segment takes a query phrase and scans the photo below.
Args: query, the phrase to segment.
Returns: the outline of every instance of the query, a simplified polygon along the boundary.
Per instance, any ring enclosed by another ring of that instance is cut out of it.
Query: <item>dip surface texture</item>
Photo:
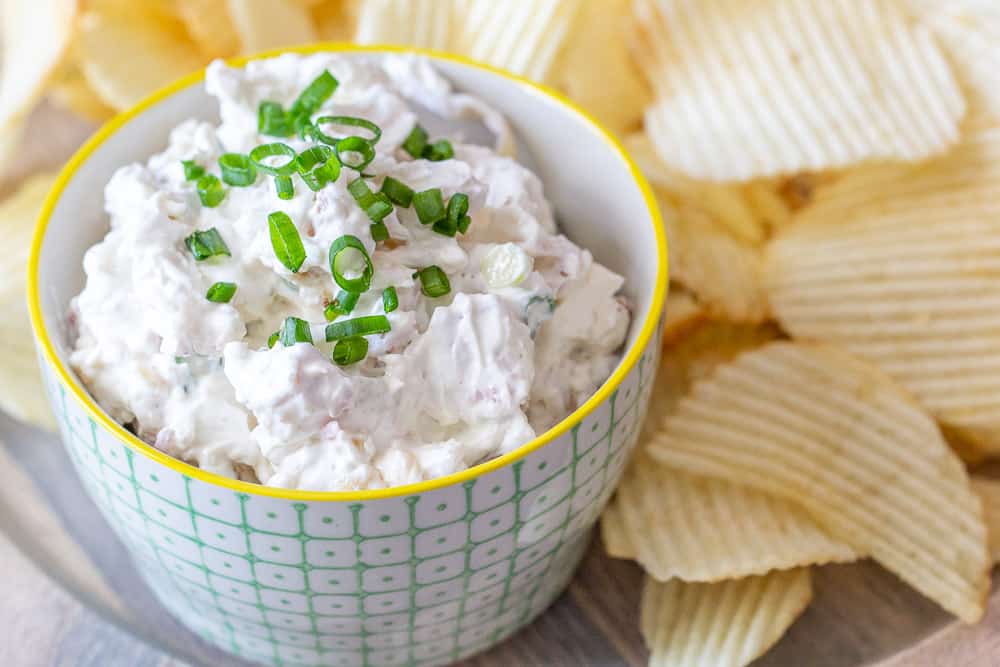
[[[618,293],[624,281],[558,232],[538,178],[514,160],[450,134],[454,155],[450,160],[415,159],[401,147],[417,123],[417,103],[445,119],[476,115],[501,136],[509,136],[504,120],[478,100],[454,92],[424,59],[401,56],[362,58],[322,54],[305,57],[286,55],[236,69],[214,62],[204,84],[220,104],[221,125],[191,120],[173,129],[166,151],[118,170],[104,190],[111,231],[85,255],[86,288],[71,302],[72,365],[109,415],[164,452],[218,474],[280,487],[319,490],[359,490],[406,484],[446,475],[515,449],[561,420],[587,399],[614,369],[630,323],[629,305]],[[344,166],[337,180],[314,192],[295,174],[293,197],[280,200],[273,176],[260,172],[249,187],[223,186],[226,196],[214,207],[203,206],[195,182],[186,179],[182,161],[192,161],[218,177],[220,156],[279,141],[300,152],[316,142],[294,136],[280,139],[258,134],[258,107],[263,100],[288,106],[326,69],[340,85],[313,116],[364,117],[382,128],[373,161],[363,170],[372,193],[390,176],[418,192],[439,187],[445,204],[458,192],[469,196],[467,233],[447,236],[420,222],[414,206],[397,206],[383,219],[390,239],[375,243],[368,215],[347,187],[359,174]],[[341,292],[331,273],[329,247],[346,234],[360,239],[374,267],[369,288],[338,322],[366,316],[386,316],[391,330],[365,336],[369,347],[363,360],[342,367],[331,360],[334,343],[325,341],[326,308]],[[306,255],[295,273],[277,256],[267,218],[275,211],[285,212],[296,228]],[[230,253],[198,262],[185,242],[194,232],[216,229]],[[267,344],[288,316],[307,321],[313,342]],[[426,296],[416,270],[437,265],[447,277],[451,290],[442,297]],[[227,303],[205,298],[215,283],[234,283],[236,292]],[[382,291],[394,287],[399,306],[387,313]]]

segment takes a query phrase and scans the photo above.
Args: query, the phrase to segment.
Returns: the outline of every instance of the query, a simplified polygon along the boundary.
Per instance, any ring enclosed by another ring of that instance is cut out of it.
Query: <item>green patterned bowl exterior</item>
[[[273,666],[443,665],[495,645],[540,614],[564,588],[586,550],[595,521],[615,488],[642,423],[658,361],[661,311],[666,282],[666,246],[654,199],[636,168],[612,138],[564,100],[517,77],[450,56],[423,52],[460,88],[479,95],[506,114],[529,151],[570,236],[626,276],[626,286],[635,304],[635,318],[623,362],[595,396],[557,427],[513,453],[463,473],[401,489],[339,494],[287,491],[223,479],[169,458],[136,439],[101,412],[65,362],[70,337],[64,316],[70,299],[81,289],[83,251],[106,233],[100,191],[117,166],[146,156],[163,146],[169,129],[187,117],[208,117],[214,108],[196,74],[165,89],[104,127],[68,164],[44,207],[29,264],[29,304],[47,390],[67,449],[89,493],[130,552],[144,578],[170,612],[207,641],[243,658]],[[392,49],[323,45],[298,50],[383,51]]]

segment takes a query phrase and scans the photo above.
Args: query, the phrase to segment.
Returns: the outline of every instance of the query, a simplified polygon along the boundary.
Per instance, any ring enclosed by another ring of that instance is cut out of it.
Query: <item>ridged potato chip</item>
[[[1000,452],[1000,156],[1000,128],[973,133],[945,157],[916,166],[885,165],[862,168],[817,191],[814,203],[801,211],[795,222],[771,241],[766,253],[764,281],[775,316],[792,336],[835,344],[870,360],[899,381],[940,421],[950,437],[959,437],[987,452]]]
[[[630,546],[638,562],[650,576],[660,581],[676,578],[691,582],[711,582],[764,574],[772,570],[835,562],[849,562],[857,559],[856,552],[844,543],[834,539],[811,517],[793,502],[723,480],[696,476],[668,468],[640,456],[631,465],[618,489],[611,515],[602,519],[602,527],[611,521],[622,520],[627,537],[622,541]]]
[[[239,38],[242,52],[250,54],[279,47],[311,43],[318,39],[308,8],[291,0],[225,0],[235,31]]]
[[[994,564],[1000,562],[1000,480],[976,476],[971,479],[972,486],[982,501],[985,524],[987,528],[989,549]]]
[[[585,3],[575,27],[567,38],[567,43],[549,79],[612,131],[622,133],[641,124],[644,108],[649,100],[649,91],[626,47],[626,38],[631,32],[629,13],[631,0],[603,0]]]
[[[156,89],[203,66],[206,62],[179,20],[159,11],[155,4],[109,0],[89,3],[88,9],[81,17],[77,44],[78,64],[90,86],[106,104],[117,110],[128,108]]]
[[[461,25],[456,14],[458,3],[454,0],[368,0],[360,5],[354,41],[364,44],[401,44],[441,50],[452,48],[453,36],[457,31],[452,28]]]
[[[708,316],[707,310],[702,306],[690,292],[680,285],[671,285],[669,290],[664,307],[662,340],[665,344],[674,341],[691,328]]]
[[[311,2],[311,15],[319,39],[323,41],[350,41],[355,35],[357,16],[361,8],[368,6],[369,2],[360,4],[354,0],[321,0],[317,2]]]
[[[78,4],[73,0],[4,0],[0,6],[0,40],[2,44],[2,68],[0,72],[0,157],[6,158],[17,146],[26,116],[40,98],[46,85],[59,63],[71,40]]]
[[[843,167],[877,159],[916,161],[944,152],[957,141],[965,103],[959,86],[927,27],[913,24],[898,3],[890,0],[764,0],[739,4],[725,0],[638,0],[636,7],[637,55],[654,90],[655,103],[646,110],[645,127],[665,163],[691,177],[722,181],[743,181],[758,177]]]
[[[90,86],[80,70],[73,64],[65,64],[56,75],[47,93],[48,99],[58,106],[80,115],[94,122],[102,123],[114,115],[115,110],[103,102]]]
[[[657,196],[667,233],[672,279],[690,289],[713,315],[739,322],[759,322],[768,318],[769,308],[762,282],[762,256],[760,247],[737,239],[713,217],[697,206],[686,202],[676,204],[658,191]]]
[[[637,551],[635,546],[631,541],[629,534],[625,526],[624,518],[621,513],[619,504],[612,502],[605,509],[601,516],[600,526],[601,534],[606,553],[613,558],[635,560],[637,556]]]
[[[191,37],[197,45],[204,56],[208,58],[224,58],[236,54],[240,48],[240,38],[233,26],[226,2],[219,0],[177,0],[177,12]]]
[[[797,502],[834,537],[852,546],[860,554],[870,555],[919,591],[967,623],[981,618],[989,585],[986,534],[980,502],[972,490],[963,464],[947,446],[936,425],[897,383],[876,368],[833,348],[776,341],[717,368],[710,378],[698,383],[665,423],[663,432],[646,450],[661,463],[694,474],[716,477]]]
[[[640,605],[640,628],[650,651],[649,667],[744,667],[763,654],[778,641],[804,610],[812,598],[811,576],[808,568],[773,572],[765,576],[711,583],[687,583],[676,579],[662,584],[647,577],[644,583]]]
[[[0,203],[0,225],[7,250],[0,255],[0,339],[5,343],[0,349],[0,408],[16,418],[50,430],[55,430],[55,421],[45,399],[24,296],[27,258],[35,226],[35,222],[44,200],[55,179],[55,174],[42,174],[29,178],[12,196]]]

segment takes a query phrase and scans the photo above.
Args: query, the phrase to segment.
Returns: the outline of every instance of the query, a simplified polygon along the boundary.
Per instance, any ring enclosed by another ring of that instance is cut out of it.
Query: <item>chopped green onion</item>
[[[309,322],[296,317],[287,317],[279,331],[278,339],[284,347],[288,347],[300,342],[313,343]]]
[[[468,215],[463,215],[459,220],[457,224],[457,229],[459,233],[464,234],[466,233],[471,223],[471,217]]]
[[[297,165],[296,160],[297,155],[295,150],[286,144],[280,142],[258,145],[248,154],[258,170],[276,176],[289,176],[295,173]],[[269,157],[286,157],[289,161],[277,166],[265,162]]]
[[[212,208],[216,207],[224,198],[226,193],[218,177],[212,174],[205,174],[198,179],[196,183],[196,188],[201,202],[205,207]]]
[[[219,255],[231,256],[231,252],[219,233],[214,227],[204,231],[197,231],[184,239],[185,244],[192,254],[196,261],[202,261]]]
[[[329,264],[335,281],[343,289],[350,292],[363,293],[369,289],[374,269],[370,258],[362,242],[356,237],[352,235],[343,235],[332,243],[329,252]],[[359,254],[365,266],[360,275],[355,278],[350,278],[345,274],[347,263],[353,255]]]
[[[414,194],[414,190],[400,181],[387,175],[380,190],[385,195],[395,204],[404,207],[409,207],[412,202]]]
[[[454,237],[457,232],[457,225],[452,224],[451,220],[446,218],[433,224],[432,230],[437,233],[450,237]]]
[[[452,145],[448,140],[443,139],[426,146],[420,156],[430,161],[442,161],[454,157],[454,151]]]
[[[272,247],[279,261],[293,273],[297,272],[306,258],[305,250],[299,232],[288,215],[279,210],[268,215],[269,230]]]
[[[292,178],[289,176],[276,176],[275,179],[276,192],[279,199],[288,200],[294,196],[294,184]]]
[[[436,222],[433,227],[434,231],[453,238],[459,230],[461,224],[466,216],[469,206],[469,200],[467,195],[463,193],[457,193],[448,200],[446,220]],[[468,220],[463,224],[466,230],[468,227]]]
[[[370,231],[372,238],[376,243],[386,241],[389,237],[389,232],[387,227],[383,221],[379,221],[370,225]]]
[[[231,186],[244,187],[255,184],[257,174],[255,166],[248,156],[238,153],[226,153],[221,156],[218,161],[221,171],[222,181]]]
[[[389,286],[384,289],[382,294],[384,309],[384,313],[390,313],[396,310],[398,306],[398,298],[395,286]]]
[[[262,101],[258,108],[258,133],[263,135],[279,137],[289,137],[292,133],[292,129],[289,123],[289,120],[281,104],[271,101]]]
[[[415,193],[412,201],[420,222],[425,225],[432,224],[446,219],[447,215],[440,188],[434,188]]]
[[[321,129],[323,125],[332,124],[353,127],[359,127],[368,130],[372,135],[370,138],[358,137],[368,142],[373,146],[378,143],[382,135],[382,131],[380,127],[374,123],[366,119],[352,116],[326,116],[316,119],[314,124],[315,132],[315,138],[320,142],[331,145],[335,145],[342,137],[335,138],[323,133]]]
[[[353,181],[348,186],[348,190],[361,207],[373,222],[381,222],[393,209],[392,205],[388,197],[383,193],[372,193],[363,178],[359,177]]]
[[[337,141],[334,145],[334,149],[341,164],[346,167],[353,169],[360,172],[375,158],[375,151],[373,145],[363,138],[356,136],[349,136]],[[347,156],[352,154],[360,155],[361,161],[346,161]]]
[[[269,349],[274,347],[277,342],[279,338],[280,332],[275,330],[269,337],[267,341],[267,345]]]
[[[341,290],[338,294],[334,301],[327,305],[324,311],[324,315],[327,321],[333,321],[337,316],[346,315],[353,311],[359,299],[360,295],[357,293]]]
[[[449,293],[451,288],[450,283],[444,271],[436,265],[432,265],[416,271],[412,276],[420,279],[422,293],[429,297],[434,298],[443,296]]]
[[[302,116],[297,116],[292,119],[293,131],[302,140],[315,139],[316,128],[307,115]]]
[[[332,352],[332,359],[338,366],[347,366],[363,360],[367,354],[369,345],[367,339],[360,337],[349,337],[337,341]]]
[[[325,332],[326,342],[357,336],[385,333],[392,329],[388,319],[383,315],[374,315],[355,318],[332,323],[327,326]]]
[[[421,158],[428,143],[428,133],[418,123],[411,131],[402,144],[402,148],[414,158]]]
[[[229,282],[215,282],[208,290],[206,294],[207,300],[218,303],[228,303],[234,295],[237,289],[237,284]]]
[[[329,183],[336,181],[340,174],[341,166],[332,149],[322,145],[315,145],[301,152],[296,158],[298,170],[301,177],[310,189],[317,191]]]
[[[182,162],[185,180],[189,181],[196,180],[205,174],[205,168],[198,164],[193,160],[183,160]]]
[[[335,91],[340,83],[328,70],[324,70],[321,74],[314,79],[299,95],[290,108],[289,113],[290,117],[305,116],[310,116],[318,110],[322,105]]]

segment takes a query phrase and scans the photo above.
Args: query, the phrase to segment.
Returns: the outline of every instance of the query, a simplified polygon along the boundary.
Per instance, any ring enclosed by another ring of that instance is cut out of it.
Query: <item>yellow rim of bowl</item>
[[[331,42],[284,48],[227,60],[229,65],[242,66],[250,61],[289,53],[348,52],[413,53],[480,69],[540,92],[589,122],[626,163],[646,202],[657,240],[658,266],[651,306],[637,338],[614,372],[586,402],[552,428],[512,452],[453,474],[413,484],[382,489],[342,492],[296,490],[265,486],[232,479],[203,470],[174,458],[137,438],[105,413],[71,374],[56,353],[44,324],[41,310],[38,280],[40,252],[49,220],[65,187],[87,158],[129,121],[166,98],[204,79],[205,69],[190,74],[153,93],[132,108],[119,114],[98,130],[73,156],[61,171],[42,208],[33,239],[28,265],[27,292],[31,323],[43,354],[60,379],[90,416],[130,448],[183,475],[238,492],[295,500],[318,501],[361,501],[423,493],[459,483],[490,473],[527,456],[570,430],[610,396],[636,364],[656,330],[665,298],[668,275],[667,243],[662,221],[652,190],[635,163],[615,137],[591,115],[557,91],[510,72],[458,55],[426,49],[392,45],[361,45]]]

